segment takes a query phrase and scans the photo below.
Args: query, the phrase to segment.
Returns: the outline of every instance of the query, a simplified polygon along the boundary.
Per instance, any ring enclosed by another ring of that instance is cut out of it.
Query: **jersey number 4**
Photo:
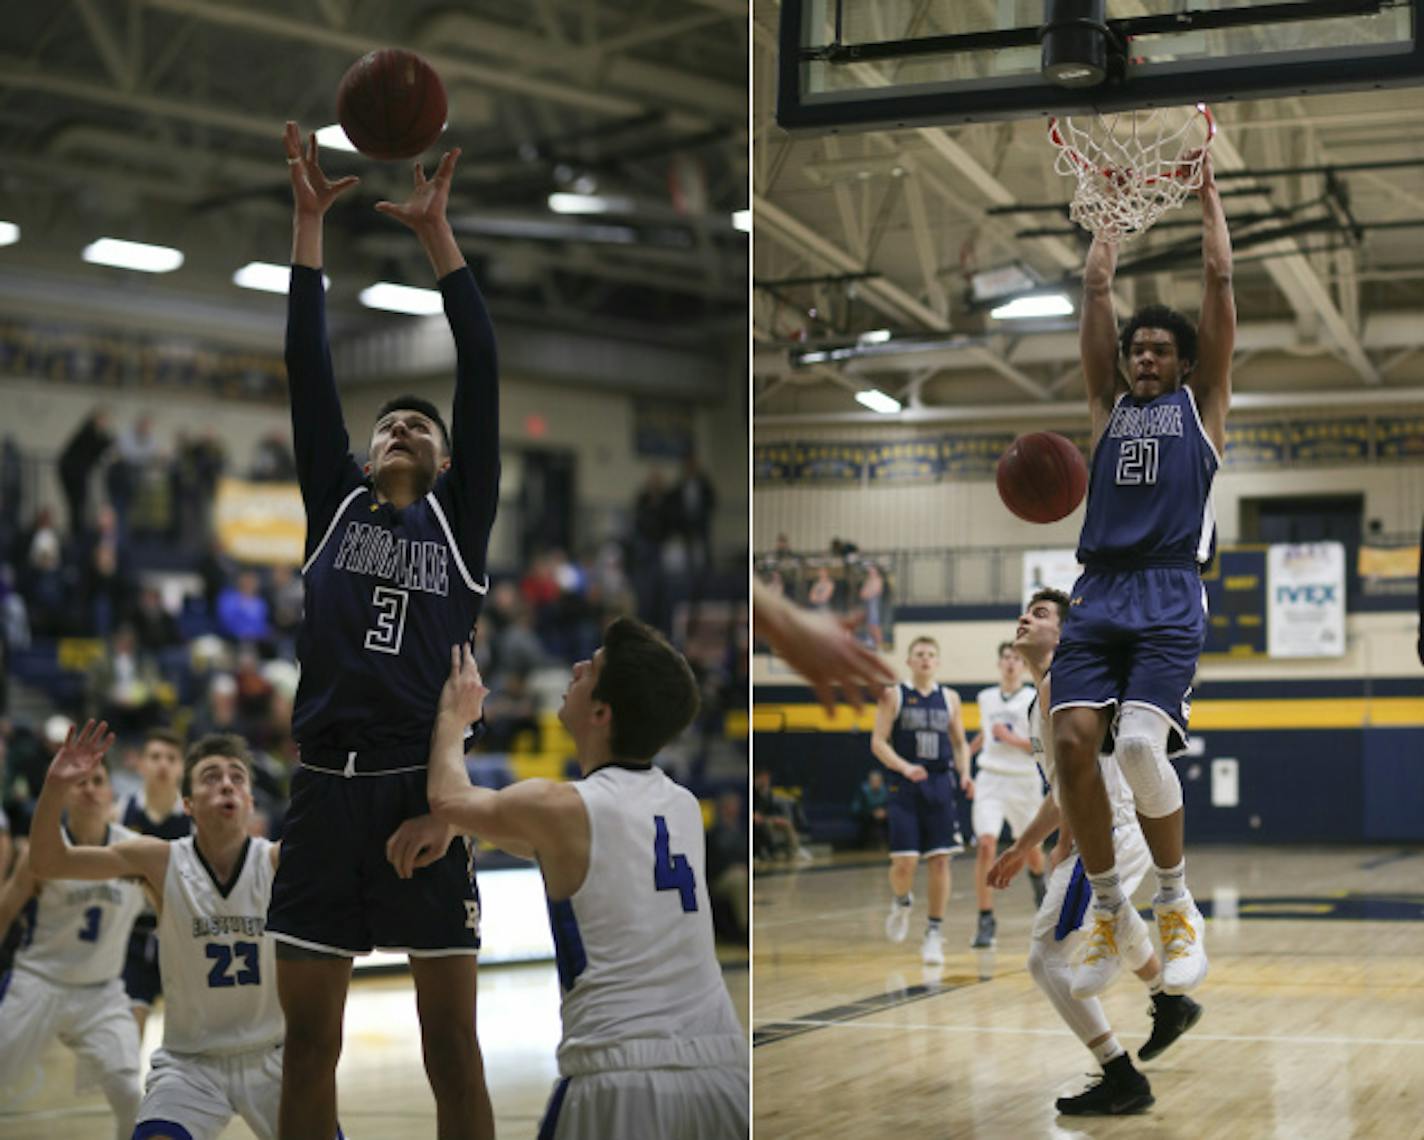
[[[364,643],[366,649],[391,654],[399,654],[403,635],[409,596],[407,591],[378,585],[373,591],[372,600],[376,613],[374,626],[366,632]]]
[[[208,975],[209,988],[222,988],[260,984],[259,945],[251,942],[238,942],[233,945],[211,943],[206,946],[206,956],[215,961]],[[234,975],[230,971],[235,958],[241,959],[241,965]]]
[[[672,855],[669,850],[670,842],[665,816],[654,816],[655,830],[654,853],[655,857],[654,878],[657,891],[679,890],[683,912],[695,912],[697,908],[695,876],[685,855]]]

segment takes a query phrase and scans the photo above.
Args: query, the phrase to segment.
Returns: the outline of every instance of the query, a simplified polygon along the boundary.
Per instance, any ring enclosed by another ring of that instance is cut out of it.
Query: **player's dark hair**
[[[176,732],[169,728],[163,727],[153,727],[146,732],[143,739],[144,749],[149,744],[156,741],[170,746],[178,750],[181,756],[183,749],[183,740]]]
[[[604,633],[602,665],[591,697],[608,705],[612,713],[610,748],[615,757],[631,760],[649,760],[689,725],[698,712],[700,701],[697,681],[685,658],[653,628],[630,617],[616,619]]]
[[[1142,308],[1131,316],[1121,334],[1119,344],[1121,355],[1124,361],[1129,360],[1132,338],[1139,328],[1159,328],[1168,330],[1173,336],[1178,356],[1185,367],[1194,364],[1197,357],[1197,342],[1196,329],[1185,315],[1165,305],[1153,304]]]
[[[1069,595],[1060,590],[1052,588],[1041,588],[1033,594],[1028,603],[1030,607],[1037,602],[1046,601],[1055,605],[1058,611],[1061,626],[1066,620],[1068,615],[1071,602]]]
[[[378,411],[375,419],[376,423],[393,411],[416,411],[430,419],[439,429],[446,454],[451,453],[451,442],[447,427],[439,411],[433,403],[415,395],[405,394],[387,401]]]
[[[245,739],[240,735],[228,733],[212,733],[202,737],[191,746],[185,759],[181,790],[183,796],[192,796],[192,772],[203,759],[217,756],[239,760],[247,771],[250,786],[253,775],[253,760]]]

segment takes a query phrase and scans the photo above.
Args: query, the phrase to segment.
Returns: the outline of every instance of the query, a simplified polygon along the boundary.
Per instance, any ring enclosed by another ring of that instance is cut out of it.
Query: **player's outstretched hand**
[[[465,726],[479,721],[483,713],[483,703],[489,692],[484,685],[474,656],[468,644],[451,647],[451,671],[441,691],[438,714],[452,716]]]
[[[418,160],[413,166],[414,185],[411,195],[404,203],[398,204],[383,200],[376,204],[376,210],[400,222],[419,234],[432,227],[445,223],[447,205],[453,172],[461,153],[459,147],[444,153],[433,178],[427,180],[422,165]]]
[[[332,182],[322,171],[318,161],[318,146],[315,133],[309,135],[306,146],[302,146],[300,129],[297,122],[288,120],[285,125],[283,141],[293,190],[295,207],[298,214],[320,218],[340,195],[360,181],[358,177],[350,175]]]
[[[115,742],[115,735],[108,731],[107,722],[101,721],[96,724],[91,718],[77,734],[74,727],[70,728],[64,743],[53,759],[46,778],[61,785],[77,783],[92,772]]]
[[[821,705],[829,712],[833,712],[836,691],[840,690],[849,704],[858,711],[865,702],[867,691],[874,701],[884,686],[895,683],[895,674],[877,653],[857,640],[849,628],[827,614],[804,610],[767,590],[758,581],[753,587],[754,619],[757,631],[789,665],[799,673],[813,689]]]
[[[388,840],[385,854],[401,879],[411,879],[415,870],[430,865],[444,856],[456,832],[430,814],[405,820]]]
[[[1025,854],[1017,850],[1016,845],[1010,845],[997,858],[987,873],[987,883],[997,889],[1006,889],[1025,864]]]

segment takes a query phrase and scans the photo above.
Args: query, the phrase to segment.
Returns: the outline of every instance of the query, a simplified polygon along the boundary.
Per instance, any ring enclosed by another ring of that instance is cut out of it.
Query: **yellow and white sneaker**
[[[1115,913],[1095,908],[1088,913],[1089,924],[1083,927],[1083,940],[1073,960],[1070,976],[1071,997],[1081,1000],[1099,995],[1113,982],[1121,970],[1124,960],[1140,965],[1144,957],[1140,952],[1144,944],[1150,944],[1148,927],[1128,900]]]
[[[1204,948],[1204,918],[1189,893],[1171,904],[1154,900],[1153,909],[1163,949],[1163,990],[1170,994],[1184,994],[1196,988],[1204,979],[1208,971],[1208,963]]]

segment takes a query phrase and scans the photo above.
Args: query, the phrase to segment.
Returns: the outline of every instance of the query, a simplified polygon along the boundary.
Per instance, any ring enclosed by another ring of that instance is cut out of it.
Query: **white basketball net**
[[[1203,160],[1215,135],[1215,122],[1205,104],[1199,104],[1191,108],[1173,108],[1095,116],[1083,121],[1049,118],[1048,137],[1057,149],[1055,168],[1060,175],[1076,177],[1077,185],[1070,208],[1070,218],[1095,235],[1123,242],[1149,229],[1167,210],[1175,208],[1201,186]]]

